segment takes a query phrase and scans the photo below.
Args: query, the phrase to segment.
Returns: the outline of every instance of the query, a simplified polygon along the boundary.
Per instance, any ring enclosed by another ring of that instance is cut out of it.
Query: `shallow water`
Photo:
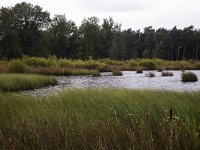
[[[56,77],[58,81],[59,84],[55,86],[47,87],[30,91],[25,91],[22,93],[30,94],[35,96],[40,95],[38,96],[43,96],[51,94],[55,94],[67,89],[78,88],[118,88],[139,89],[150,89],[148,90],[155,89],[161,90],[180,91],[200,91],[200,81],[192,83],[185,83],[181,82],[181,76],[182,72],[180,71],[171,71],[169,72],[173,72],[174,76],[168,77],[163,77],[161,76],[161,72],[155,71],[150,71],[155,73],[156,77],[147,77],[146,78],[145,73],[149,72],[145,70],[143,74],[138,74],[134,71],[123,71],[123,76],[111,76],[112,74],[111,72],[107,73],[101,73],[102,77],[80,76],[64,76]],[[198,77],[199,80],[200,78],[200,71],[199,71],[194,70],[190,72],[194,72]]]

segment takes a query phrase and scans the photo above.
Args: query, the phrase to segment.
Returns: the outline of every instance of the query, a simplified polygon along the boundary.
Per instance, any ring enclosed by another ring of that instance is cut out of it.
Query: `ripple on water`
[[[63,91],[63,90],[77,88],[118,88],[139,89],[145,89],[154,90],[152,89],[160,90],[181,91],[200,91],[200,81],[193,83],[185,83],[181,82],[181,76],[182,72],[180,71],[171,71],[169,72],[173,72],[174,76],[168,77],[162,77],[160,72],[156,71],[150,71],[155,73],[156,77],[145,77],[145,73],[149,72],[145,70],[143,74],[138,74],[134,71],[123,71],[123,76],[112,76],[112,72],[106,73],[101,73],[102,76],[98,77],[86,76],[64,76],[56,77],[58,81],[59,85],[53,86],[37,89],[30,91],[24,91],[21,93],[29,94],[35,96],[45,96],[49,95],[56,94]],[[190,72],[194,72],[198,77],[200,80],[200,71],[194,70]]]

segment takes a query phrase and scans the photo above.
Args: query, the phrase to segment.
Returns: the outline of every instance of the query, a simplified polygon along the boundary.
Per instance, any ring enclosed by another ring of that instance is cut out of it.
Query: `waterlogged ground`
[[[181,76],[182,72],[180,71],[171,71],[169,72],[173,72],[174,76],[170,77],[163,77],[161,76],[161,72],[155,71],[150,71],[155,73],[156,77],[146,77],[145,74],[149,71],[144,71],[143,74],[138,74],[134,71],[124,71],[122,76],[112,76],[112,73],[101,73],[102,77],[80,76],[64,76],[56,77],[59,83],[58,85],[44,88],[40,89],[36,89],[32,91],[28,91],[22,92],[27,94],[43,96],[51,94],[55,94],[64,91],[62,90],[77,88],[118,88],[139,89],[147,89],[151,90],[155,89],[160,90],[183,91],[200,91],[200,81],[193,83],[183,83],[181,80]],[[197,75],[199,80],[200,80],[200,71],[190,71],[193,72]]]

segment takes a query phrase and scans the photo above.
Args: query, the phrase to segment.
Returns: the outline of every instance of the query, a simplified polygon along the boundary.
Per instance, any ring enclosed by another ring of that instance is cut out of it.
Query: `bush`
[[[12,73],[24,73],[26,69],[26,67],[22,61],[20,60],[13,60],[9,62],[8,65],[8,71]]]
[[[164,71],[160,74],[163,76],[173,76],[173,72],[166,72],[168,71],[164,72]]]
[[[184,72],[186,73],[182,73],[182,82],[194,82],[198,81],[198,79],[195,73],[189,72]]]
[[[150,61],[144,60],[140,62],[141,67],[142,66],[147,70],[155,70],[156,68],[154,63]]]
[[[144,75],[147,77],[155,77],[155,73],[151,72],[149,72]]]
[[[122,71],[118,70],[113,70],[112,73],[113,76],[122,76],[123,75]]]

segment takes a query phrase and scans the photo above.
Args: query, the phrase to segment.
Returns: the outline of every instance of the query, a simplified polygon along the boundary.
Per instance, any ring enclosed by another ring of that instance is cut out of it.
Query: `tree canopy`
[[[66,18],[65,15],[56,15],[52,18],[50,18],[50,13],[44,10],[39,6],[35,6],[29,3],[23,2],[11,7],[2,7],[0,10],[0,57],[9,59],[21,57],[23,55],[47,57],[50,55],[55,55],[59,57],[86,59],[91,58],[97,59],[98,58],[126,59],[137,58],[159,58],[169,60],[200,59],[200,30],[191,25],[182,29],[178,29],[176,26],[171,29],[167,29],[163,28],[155,29],[151,26],[145,27],[143,31],[137,30],[135,31],[130,28],[123,30],[121,28],[121,24],[116,23],[111,17],[107,18],[104,18],[100,25],[100,18],[94,17],[84,18],[79,28],[75,23],[75,22]]]

